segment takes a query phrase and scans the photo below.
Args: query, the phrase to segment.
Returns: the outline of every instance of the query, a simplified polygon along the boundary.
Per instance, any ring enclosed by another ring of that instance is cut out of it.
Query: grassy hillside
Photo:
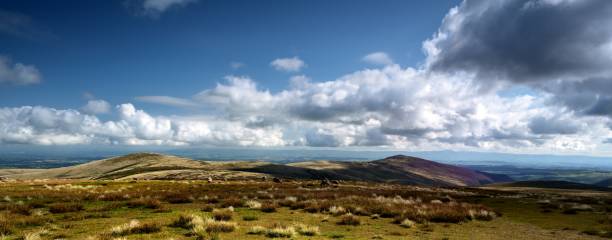
[[[395,156],[376,161],[364,162],[349,162],[315,161],[287,164],[277,164],[258,161],[214,162],[199,161],[173,156],[150,153],[139,153],[96,161],[74,166],[44,170],[9,169],[0,171],[0,176],[9,179],[142,179],[173,180],[219,179],[231,179],[235,180],[258,179],[265,177],[273,177],[293,179],[341,180],[364,181],[425,185],[430,186],[474,186],[496,182],[500,177],[487,174],[460,167],[439,163],[418,158],[403,156]]]

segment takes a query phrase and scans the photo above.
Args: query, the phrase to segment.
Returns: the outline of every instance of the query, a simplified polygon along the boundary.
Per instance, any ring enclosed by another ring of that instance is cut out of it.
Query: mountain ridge
[[[18,179],[102,179],[111,180],[144,179],[260,179],[267,177],[289,178],[296,179],[319,179],[365,181],[434,186],[476,186],[498,182],[509,177],[500,177],[462,167],[440,163],[420,158],[401,155],[395,155],[383,159],[363,162],[335,161],[310,161],[282,164],[259,161],[228,161],[220,162],[202,161],[169,155],[153,153],[133,153],[72,166],[42,170],[38,169],[0,169],[0,177]]]

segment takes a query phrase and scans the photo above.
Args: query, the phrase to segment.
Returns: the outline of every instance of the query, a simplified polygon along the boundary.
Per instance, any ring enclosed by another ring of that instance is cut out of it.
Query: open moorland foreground
[[[296,239],[598,239],[612,236],[612,194],[601,191],[547,189],[498,185],[479,188],[443,188],[346,181],[332,181],[261,179],[257,180],[179,180],[5,180],[0,183],[0,239],[251,239],[287,238]]]

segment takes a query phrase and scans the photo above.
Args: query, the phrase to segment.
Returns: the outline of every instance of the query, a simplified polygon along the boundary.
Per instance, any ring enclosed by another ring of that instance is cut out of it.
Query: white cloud
[[[172,8],[181,7],[197,1],[198,0],[136,0],[136,5],[137,3],[136,9],[140,14],[149,15],[147,16],[157,17],[166,11]]]
[[[139,96],[135,99],[144,102],[154,103],[164,105],[178,107],[194,107],[198,105],[192,101],[188,99],[174,97],[166,96]]]
[[[257,146],[290,146],[301,145],[319,147],[377,146],[413,150],[491,150],[509,152],[591,152],[612,136],[612,132],[607,126],[611,122],[604,117],[580,117],[562,107],[547,104],[551,96],[536,97],[528,95],[501,97],[494,92],[481,92],[477,86],[478,81],[461,75],[438,74],[416,69],[391,65],[383,68],[358,71],[328,82],[309,82],[305,76],[294,77],[300,81],[289,89],[274,93],[259,88],[254,80],[243,76],[227,76],[226,82],[200,92],[193,97],[193,102],[213,109],[209,114],[202,116],[154,116],[129,104],[117,106],[117,119],[104,122],[92,115],[86,115],[70,109],[63,110],[41,107],[0,108],[0,141],[6,143],[41,144],[76,144],[172,145]],[[555,124],[544,124],[554,119]],[[567,121],[572,121],[572,126],[568,128]]]
[[[293,58],[279,58],[274,60],[269,64],[274,68],[279,71],[292,72],[297,72],[299,71],[307,65],[300,58],[296,57],[291,57]]]
[[[26,65],[22,63],[14,63],[8,58],[4,56],[0,56],[0,83],[9,83],[19,85],[26,85],[39,83],[41,81],[42,77],[39,71],[35,66],[31,65]]]
[[[276,128],[248,128],[241,122],[222,120],[211,118],[186,118],[158,116],[154,117],[142,110],[137,109],[131,104],[122,104],[117,106],[118,120],[103,122],[93,115],[82,114],[78,111],[70,109],[62,110],[44,107],[34,107],[28,106],[16,108],[0,108],[0,142],[7,144],[26,144],[49,145],[82,144],[154,145],[203,145],[226,146],[280,146],[285,145],[282,132]]]
[[[383,52],[374,52],[367,55],[362,58],[362,61],[372,64],[377,65],[389,65],[393,64],[393,60],[391,58],[387,53]]]
[[[111,109],[111,105],[107,102],[103,100],[89,100],[86,105],[80,109],[86,113],[93,114],[102,114],[109,113]]]
[[[246,65],[245,64],[241,62],[237,62],[235,61],[230,63],[230,67],[235,70],[238,69],[242,68]]]

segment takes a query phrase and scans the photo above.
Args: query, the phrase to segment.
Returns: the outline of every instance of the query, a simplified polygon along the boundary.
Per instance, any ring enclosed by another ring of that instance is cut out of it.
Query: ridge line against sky
[[[0,95],[0,145],[110,145],[281,147],[315,147],[376,149],[486,151],[516,153],[544,153],[612,156],[612,1],[590,0],[453,1],[424,4],[390,1],[385,5],[364,1],[339,1],[334,4],[272,1],[255,4],[241,1],[215,2],[192,0],[155,0],[93,1],[97,8],[90,17],[74,12],[42,12],[36,1],[9,1],[0,4]],[[335,16],[336,9],[345,9],[346,16]]]

